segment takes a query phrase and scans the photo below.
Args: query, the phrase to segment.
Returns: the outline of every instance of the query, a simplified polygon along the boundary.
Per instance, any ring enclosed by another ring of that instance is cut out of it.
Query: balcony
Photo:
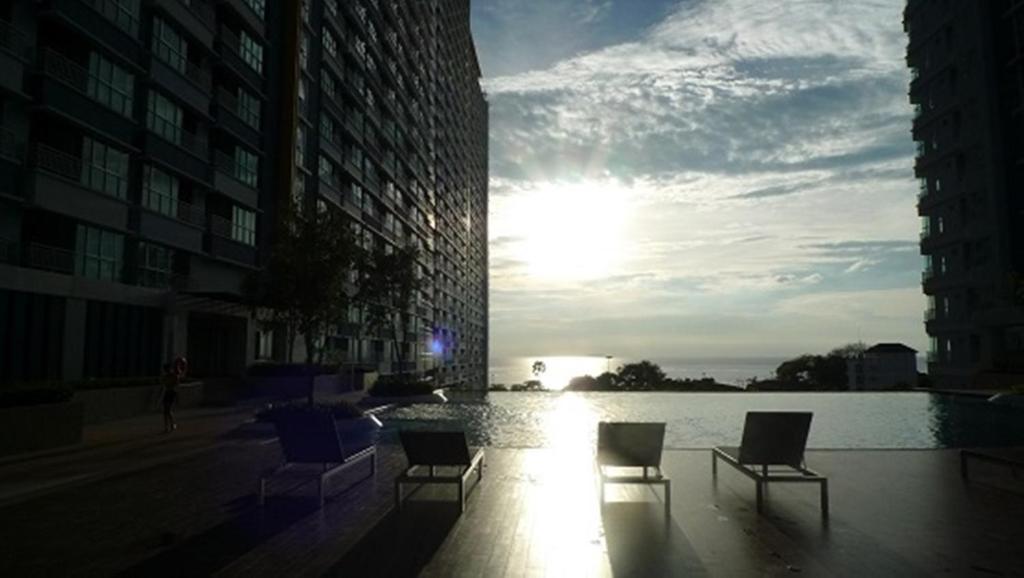
[[[170,214],[151,210],[147,208],[137,208],[138,229],[140,236],[146,239],[153,240],[169,246],[195,253],[201,252],[203,248],[203,229],[206,220],[203,210],[180,200],[174,207]]]
[[[25,159],[25,146],[23,142],[14,131],[0,125],[0,157],[8,160],[16,164],[22,164]]]
[[[43,76],[39,85],[38,101],[44,106],[56,110],[66,117],[83,124],[102,134],[106,134],[127,144],[131,144],[135,131],[135,123],[131,117],[123,115],[88,95],[90,75],[88,70],[65,56],[51,49],[43,49],[40,61],[40,70]]]
[[[241,51],[241,42],[237,34],[228,28],[222,26],[219,33],[220,54],[222,61],[254,90],[262,95],[263,89],[263,72],[256,69],[243,59]]]
[[[256,267],[256,247],[242,243],[233,239],[232,234],[233,227],[230,221],[220,216],[212,215],[209,218],[208,252],[213,256],[250,267]]]
[[[202,182],[209,182],[208,144],[204,137],[167,124],[158,129],[149,128],[144,136],[143,149],[146,155],[167,164],[184,173],[193,179]],[[158,119],[154,122],[164,123],[163,119]]]
[[[128,207],[125,201],[104,193],[92,190],[81,184],[83,165],[81,159],[43,144],[37,144],[33,151],[33,164],[38,170],[31,174],[31,179],[28,185],[29,198],[38,207],[79,220],[84,219],[117,230],[126,230],[128,222]]]
[[[261,132],[244,120],[244,116],[236,96],[221,86],[216,93],[217,111],[216,116],[219,128],[223,129],[255,148],[262,149]]]
[[[248,27],[257,32],[260,37],[264,37],[266,32],[265,21],[265,15],[256,13],[250,5],[243,0],[220,0],[222,4],[230,5],[234,10],[245,22]],[[267,4],[274,1],[270,0]]]
[[[180,70],[154,56],[150,63],[150,74],[152,78],[169,92],[196,111],[205,115],[209,108],[212,83],[210,73],[193,62],[186,62],[184,70]]]
[[[234,158],[218,150],[215,154],[214,188],[217,192],[229,197],[243,205],[254,208],[258,207],[259,193],[256,188],[239,180],[237,174],[238,166]]]
[[[44,13],[56,17],[131,61],[138,61],[142,56],[142,47],[138,41],[139,29],[139,15],[123,9],[123,3],[115,0],[49,0],[50,11]]]
[[[215,12],[212,6],[205,0],[189,0],[185,3],[181,0],[154,0],[154,4],[185,30],[188,34],[197,40],[208,50],[212,50],[214,35],[213,27],[215,20]]]
[[[25,92],[24,77],[24,66],[32,61],[32,52],[27,37],[6,21],[0,20],[0,87],[8,91],[21,94]]]
[[[33,243],[27,247],[26,260],[27,267],[68,275],[74,274],[75,270],[76,253],[71,250]]]

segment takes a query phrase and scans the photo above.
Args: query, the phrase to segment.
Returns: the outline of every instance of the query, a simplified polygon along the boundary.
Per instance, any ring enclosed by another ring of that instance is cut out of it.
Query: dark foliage
[[[328,413],[336,419],[345,419],[362,417],[366,414],[358,407],[351,403],[342,401],[327,403],[318,403],[311,405],[307,403],[289,402],[268,405],[256,413],[255,417],[257,421],[265,422],[272,421],[278,416],[285,414],[291,414],[314,415]]]

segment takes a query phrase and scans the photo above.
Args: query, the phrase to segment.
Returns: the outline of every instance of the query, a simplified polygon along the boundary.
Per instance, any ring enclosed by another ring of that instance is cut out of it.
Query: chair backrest
[[[470,465],[471,458],[465,434],[461,431],[399,431],[400,439],[410,466],[421,465]]]
[[[598,427],[598,451],[597,458],[600,465],[627,467],[660,467],[666,423],[657,423],[599,422]]]
[[[813,414],[809,412],[747,412],[739,455],[739,463],[751,465],[786,465],[799,468],[803,463],[807,439]]]
[[[316,414],[293,412],[286,412],[275,417],[274,422],[287,462],[310,463],[339,463],[345,461],[345,453],[333,417],[328,413]]]

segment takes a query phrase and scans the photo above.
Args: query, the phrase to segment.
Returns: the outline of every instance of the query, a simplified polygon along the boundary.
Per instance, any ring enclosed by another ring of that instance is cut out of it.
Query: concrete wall
[[[82,405],[84,423],[89,424],[99,423],[149,414],[162,413],[162,385],[98,389],[92,390],[80,390],[75,392],[74,400]],[[178,401],[176,408],[186,408],[200,406],[203,401],[203,384],[199,382],[181,384],[178,389]]]

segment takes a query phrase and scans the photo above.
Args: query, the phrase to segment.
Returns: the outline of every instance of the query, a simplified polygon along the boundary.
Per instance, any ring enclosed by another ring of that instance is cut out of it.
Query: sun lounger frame
[[[453,484],[457,486],[460,513],[465,511],[467,492],[467,483],[475,470],[478,483],[482,480],[485,463],[485,456],[483,448],[470,448],[467,443],[464,432],[421,432],[403,431],[399,434],[410,465],[395,479],[395,507],[401,512],[404,498],[402,488],[403,484]],[[451,474],[438,473],[438,468],[456,468],[457,473]]]

